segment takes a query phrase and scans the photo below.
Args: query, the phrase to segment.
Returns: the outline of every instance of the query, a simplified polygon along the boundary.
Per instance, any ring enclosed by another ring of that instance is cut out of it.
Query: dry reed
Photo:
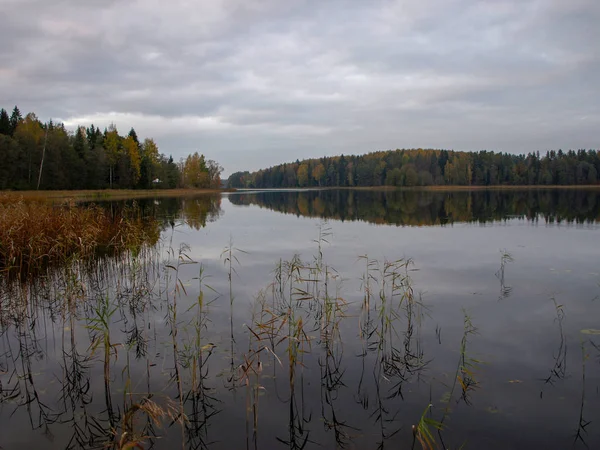
[[[30,202],[0,194],[0,271],[18,275],[23,279],[49,266],[67,262],[73,259],[85,260],[101,254],[115,254],[127,249],[136,249],[151,237],[142,225],[143,220],[133,207],[114,214],[96,205],[79,206],[72,202],[61,205],[53,205],[43,202]]]

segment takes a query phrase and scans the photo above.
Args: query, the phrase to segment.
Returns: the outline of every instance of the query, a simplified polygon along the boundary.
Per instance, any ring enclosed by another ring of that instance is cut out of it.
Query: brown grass
[[[67,199],[76,201],[91,200],[101,200],[105,199],[109,200],[157,197],[193,196],[203,194],[212,194],[235,191],[235,189],[166,189],[144,190],[133,190],[119,189],[111,190],[108,189],[104,190],[72,190],[40,191],[0,191],[0,202],[2,198],[12,200],[20,199],[28,201],[48,201],[65,200]]]
[[[95,205],[81,207],[72,202],[59,206],[44,202],[27,201],[0,194],[0,271],[19,274],[26,277],[50,265],[64,263],[72,258],[85,259],[96,255],[101,252],[113,253],[128,249],[134,249],[151,238],[145,229],[142,218],[133,208],[114,215]]]

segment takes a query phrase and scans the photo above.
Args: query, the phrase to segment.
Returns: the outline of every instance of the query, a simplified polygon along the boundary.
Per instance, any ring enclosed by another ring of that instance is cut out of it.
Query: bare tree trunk
[[[44,142],[42,156],[39,173],[38,178],[37,186],[37,190],[39,190],[42,174],[46,147],[48,134],[48,125],[46,125],[46,129]]]

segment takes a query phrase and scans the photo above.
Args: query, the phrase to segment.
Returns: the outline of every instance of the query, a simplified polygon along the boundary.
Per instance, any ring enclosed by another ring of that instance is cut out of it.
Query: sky
[[[179,159],[196,150],[221,163],[225,176],[240,170],[254,170],[298,159],[400,148],[439,148],[474,151],[483,149],[513,153],[600,147],[600,1],[596,0],[344,0],[42,0],[0,0],[0,105],[9,111],[16,103],[23,113],[34,111],[41,120],[63,121],[69,130],[92,123],[103,128],[114,122],[122,135],[134,127],[139,137],[154,137],[161,152]]]

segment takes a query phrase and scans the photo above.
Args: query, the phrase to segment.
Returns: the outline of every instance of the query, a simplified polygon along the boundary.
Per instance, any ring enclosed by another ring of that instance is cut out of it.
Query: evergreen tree
[[[0,134],[0,190],[11,189],[19,189],[19,184],[18,171],[20,150],[19,145],[12,137],[4,134]]]
[[[0,109],[0,189],[36,189],[38,185],[42,189],[101,189],[113,186],[120,188],[154,187],[153,179],[158,178],[162,181],[155,186],[174,188],[180,184],[182,167],[175,163],[172,157],[167,158],[159,153],[157,144],[150,138],[145,139],[143,145],[139,144],[138,137],[133,127],[125,138],[120,136],[115,125],[111,125],[104,133],[92,124],[88,127],[78,127],[72,134],[68,133],[63,124],[50,121],[46,124],[41,123],[33,112],[23,118],[17,106],[10,116],[5,109]],[[198,162],[199,172],[195,185],[205,187],[219,187],[221,168],[215,161],[206,161],[203,155],[195,154],[193,160]]]
[[[133,126],[129,132],[128,136],[132,138],[138,146],[138,147],[140,146],[140,142],[139,142],[137,134],[134,129]]]
[[[7,135],[11,135],[11,129],[12,131],[10,119],[7,112],[3,107],[0,111],[0,134]]]
[[[180,179],[180,174],[176,164],[175,164],[172,156],[170,156],[167,163],[166,176],[165,174],[166,182],[166,187],[172,189],[177,187],[179,183]]]
[[[82,127],[78,127],[75,133],[73,147],[76,153],[81,159],[85,158],[86,148],[86,144],[84,134],[86,130]]]
[[[11,136],[14,135],[15,131],[16,131],[17,127],[23,118],[17,106],[15,105],[10,118],[10,132]]]
[[[96,130],[93,124],[91,124],[86,130],[86,138],[87,138],[90,149],[91,149],[95,148],[96,144],[97,134],[96,135]]]

